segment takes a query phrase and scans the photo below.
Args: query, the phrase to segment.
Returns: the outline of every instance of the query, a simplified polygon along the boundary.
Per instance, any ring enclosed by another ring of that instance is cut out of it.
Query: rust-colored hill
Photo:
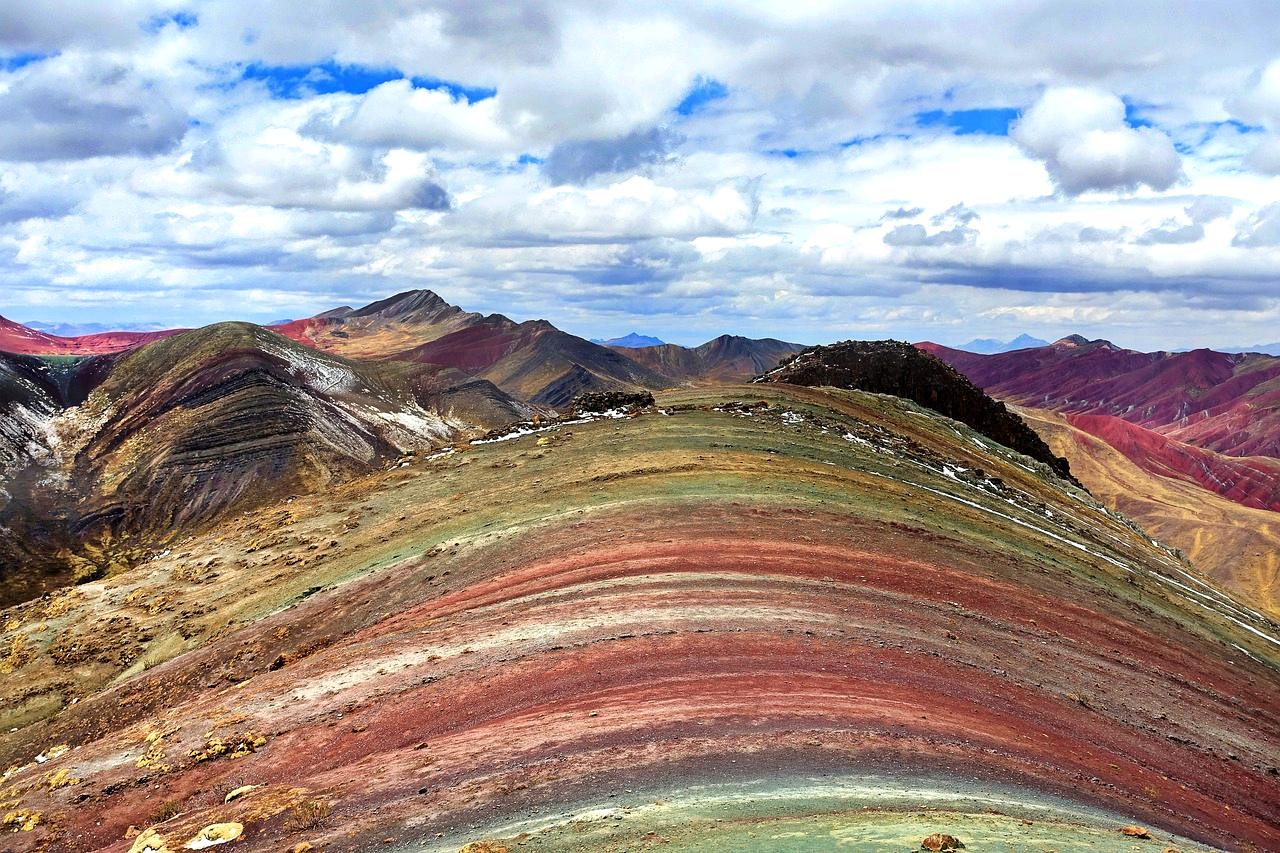
[[[465,311],[448,303],[436,294],[426,289],[400,293],[358,309],[344,307],[325,312],[313,318],[299,320],[272,328],[276,331],[304,345],[352,358],[378,358],[401,352],[474,324],[482,319],[482,315]]]
[[[501,315],[491,315],[477,320],[466,327],[394,356],[398,360],[444,365],[492,382],[506,392],[522,400],[555,407],[566,407],[577,395],[585,392],[636,388],[657,389],[671,384],[671,380],[641,365],[619,352],[561,331],[547,321],[540,320],[517,323]]]
[[[119,352],[175,334],[182,330],[170,330],[150,332],[115,331],[68,338],[64,338],[38,331],[0,317],[0,352],[31,355],[92,355]]]
[[[927,342],[917,345],[954,366],[995,397],[1019,404],[1070,413],[1116,417],[1198,447],[1233,456],[1268,456],[1280,459],[1280,358],[1259,354],[1228,354],[1203,349],[1179,353],[1162,352],[1144,353],[1120,348],[1108,342],[1071,336],[1049,346],[993,355],[977,355]]]

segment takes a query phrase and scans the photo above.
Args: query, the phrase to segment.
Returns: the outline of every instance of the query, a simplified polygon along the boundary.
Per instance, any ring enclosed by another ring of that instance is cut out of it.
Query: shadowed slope
[[[0,764],[18,765],[6,775],[8,807],[40,816],[18,843],[55,850],[129,850],[128,826],[150,827],[176,851],[204,825],[231,820],[245,825],[237,851],[282,850],[300,842],[348,850],[453,851],[487,836],[514,850],[829,850],[835,837],[857,850],[912,849],[928,833],[949,830],[975,848],[1147,851],[1277,847],[1276,755],[1280,753],[1275,626],[1205,585],[1188,567],[1072,486],[962,425],[891,397],[765,383],[732,390],[660,394],[660,412],[534,427],[335,487],[195,539],[123,574],[6,612],[1,642],[14,677],[0,682]],[[1151,840],[1125,838],[1118,829],[1137,820],[1151,828]]]
[[[623,350],[628,357],[658,373],[682,382],[701,381],[722,383],[747,381],[754,376],[772,369],[784,358],[804,349],[803,345],[790,343],[774,339],[751,339],[739,336],[723,335],[694,348],[687,348],[672,344]]]
[[[616,351],[568,334],[541,320],[517,323],[501,315],[490,315],[466,328],[394,356],[398,359],[445,365],[491,381],[504,391],[520,399],[556,407],[565,407],[581,392],[639,388],[656,389],[671,384],[668,378],[657,374]]]

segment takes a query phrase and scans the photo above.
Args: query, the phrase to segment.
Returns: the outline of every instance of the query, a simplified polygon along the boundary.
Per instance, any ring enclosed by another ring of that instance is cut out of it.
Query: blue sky
[[[232,0],[68,2],[19,8],[0,32],[0,314],[21,320],[194,324],[234,317],[268,322],[425,286],[470,309],[546,318],[578,334],[606,338],[634,330],[692,344],[726,331],[810,341],[883,336],[952,342],[1030,332],[1046,339],[1076,331],[1146,348],[1268,342],[1280,323],[1280,65],[1269,2],[1095,4],[1085,16],[1076,2],[676,5],[520,2],[491,6],[445,2],[319,4],[300,16],[281,6]]]

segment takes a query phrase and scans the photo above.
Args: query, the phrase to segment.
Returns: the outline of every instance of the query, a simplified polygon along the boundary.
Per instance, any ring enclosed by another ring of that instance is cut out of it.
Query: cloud
[[[1280,135],[1272,135],[1264,138],[1246,155],[1245,160],[1246,165],[1258,172],[1270,175],[1280,175]]]
[[[1233,114],[1247,123],[1264,125],[1280,132],[1280,59],[1275,59],[1255,73],[1248,89],[1229,99],[1227,105]]]
[[[680,141],[679,136],[664,128],[657,127],[646,130],[635,131],[614,139],[572,140],[557,144],[542,163],[542,171],[553,184],[582,183],[597,175],[627,173],[666,161],[671,151]]]
[[[1226,198],[1210,196],[1203,196],[1198,198],[1190,205],[1184,209],[1193,224],[1205,224],[1230,215],[1235,206],[1235,201]]]
[[[1029,155],[1043,162],[1056,187],[1070,197],[1091,190],[1134,190],[1143,185],[1162,192],[1172,186],[1182,174],[1180,160],[1168,135],[1152,127],[1132,127],[1125,121],[1125,105],[1118,97],[1100,90],[1076,87],[1059,87],[1046,90],[1039,100],[1011,127],[1010,135]]]
[[[931,218],[932,224],[939,225],[949,221],[964,225],[980,218],[979,214],[962,203],[958,203]]]
[[[1205,233],[1203,225],[1196,223],[1186,224],[1170,218],[1160,226],[1149,230],[1139,237],[1137,243],[1150,245],[1159,244],[1185,244],[1197,242],[1203,238]]]
[[[962,226],[958,226],[930,234],[926,230],[924,226],[917,224],[898,225],[883,236],[884,244],[897,247],[914,247],[960,245],[973,240],[977,234],[976,230]]]
[[[1246,222],[1242,224],[1233,241],[1233,245],[1248,248],[1275,247],[1280,246],[1280,203],[1273,203],[1252,214]]]
[[[1248,89],[1227,100],[1227,106],[1231,113],[1245,122],[1268,130],[1245,157],[1244,163],[1254,170],[1268,175],[1280,175],[1280,59],[1275,59],[1255,73]]]
[[[117,155],[154,155],[174,148],[187,129],[187,117],[154,82],[143,78],[137,68],[125,62],[77,54],[66,54],[25,65],[10,75],[7,86],[0,90],[0,160],[23,161],[53,161]]]
[[[843,4],[839,16],[820,6],[728,3],[667,5],[531,0],[482,7],[459,0],[320,0],[301,15],[287,3],[52,0],[0,12],[0,144],[14,154],[0,163],[0,287],[12,312],[27,304],[90,305],[98,321],[126,306],[185,324],[244,314],[266,319],[367,300],[413,286],[435,287],[470,309],[544,315],[575,331],[631,331],[623,318],[642,314],[671,339],[696,341],[729,330],[817,341],[858,333],[935,338],[983,313],[1013,325],[1016,315],[1125,325],[1120,338],[1169,348],[1198,335],[1261,341],[1280,319],[1269,206],[1280,194],[1280,126],[1276,126],[1274,10],[1259,0],[1172,1],[1150,16],[1118,4],[995,4]],[[981,330],[1006,339],[1024,328]],[[1185,192],[1150,192],[1185,181]]]
[[[25,221],[32,219],[61,218],[72,212],[81,199],[82,194],[71,187],[55,184],[50,185],[22,186],[16,189],[7,189],[0,185],[0,225]]]
[[[332,98],[303,128],[303,132],[325,139],[381,148],[401,147],[418,150],[446,149],[468,151],[506,151],[515,147],[515,139],[497,122],[497,102],[489,98],[473,103],[461,98],[455,98],[446,89],[417,87],[408,79],[398,79],[376,86],[362,96]]]
[[[109,4],[97,0],[56,0],[55,2],[7,4],[0,18],[0,52],[56,52],[72,47],[87,47],[119,46],[137,42],[145,35],[144,26],[163,13],[172,11],[172,3],[167,0],[113,0]]]
[[[1104,243],[1113,242],[1121,238],[1124,233],[1123,229],[1108,230],[1091,226],[1087,226],[1079,229],[1077,238],[1080,243]]]
[[[290,225],[295,234],[304,237],[362,237],[386,232],[393,228],[396,222],[395,213],[388,211],[360,212],[322,212],[301,211],[294,213]]]
[[[425,155],[402,149],[379,152],[317,140],[280,126],[266,128],[253,137],[229,132],[201,142],[181,166],[137,179],[140,186],[155,194],[208,198],[211,194],[231,201],[276,207],[331,211],[449,210],[453,203]]]

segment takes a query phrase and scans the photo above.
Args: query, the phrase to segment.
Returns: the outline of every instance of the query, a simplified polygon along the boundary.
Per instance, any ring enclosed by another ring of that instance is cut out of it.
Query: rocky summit
[[[1058,475],[1073,481],[1068,460],[1054,455],[1044,441],[1015,414],[987,395],[962,374],[937,358],[907,343],[891,341],[846,341],[826,346],[811,347],[784,359],[779,366],[755,380],[813,386],[828,386],[887,394],[911,400],[929,409],[964,423],[991,439],[1047,465]]]

